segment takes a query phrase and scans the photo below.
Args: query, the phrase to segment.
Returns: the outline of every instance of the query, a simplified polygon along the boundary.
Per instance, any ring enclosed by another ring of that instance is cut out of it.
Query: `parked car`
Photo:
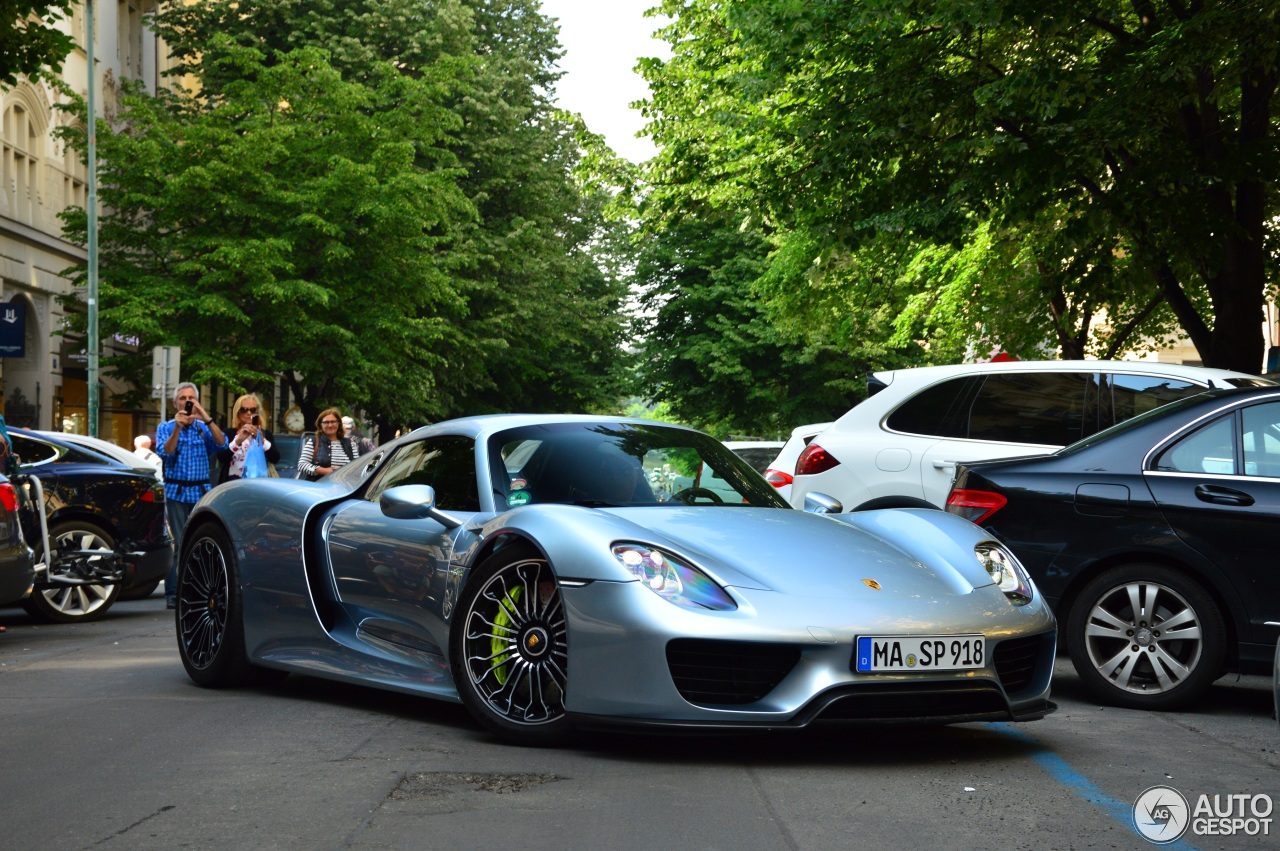
[[[846,413],[806,447],[797,463],[790,503],[801,508],[808,493],[823,493],[840,501],[845,511],[884,507],[941,507],[946,500],[958,462],[1048,453],[1140,413],[1213,386],[1276,386],[1271,381],[1241,373],[1181,365],[1122,361],[1014,361],[905,369],[873,373],[868,380],[868,398]]]
[[[305,435],[299,434],[285,434],[273,433],[273,445],[280,452],[280,460],[274,464],[279,478],[294,478],[297,471],[297,463],[300,456]]]
[[[12,428],[8,429],[15,453],[21,461],[18,473],[38,478],[43,494],[50,548],[85,553],[79,563],[65,558],[51,573],[38,573],[36,591],[22,603],[32,615],[55,622],[87,621],[101,617],[118,598],[148,596],[170,569],[173,544],[164,515],[164,493],[153,466],[121,448],[84,436]],[[36,554],[38,567],[44,556],[44,535],[37,514],[23,513],[23,535]],[[104,584],[85,584],[86,568],[91,576],[95,566],[101,566]],[[118,562],[121,581],[115,581],[116,570],[112,565]]]
[[[784,445],[782,441],[725,441],[724,445],[746,462],[757,473],[762,474],[776,454]],[[697,478],[697,484],[717,494],[724,500],[741,500],[733,484],[722,479],[713,467],[704,465]]]
[[[1270,674],[1280,627],[1280,570],[1276,570],[1275,531],[1280,522],[1280,388],[1213,390],[1153,410],[1045,457],[962,464],[946,510],[978,522],[1014,550],[1063,620],[1067,648],[1084,685],[1099,700],[1128,707],[1158,709],[1182,707],[1197,699],[1223,671]]]
[[[753,440],[751,441],[725,441],[724,445],[745,461],[755,470],[762,474],[784,445],[784,441],[766,440]]]
[[[576,727],[630,726],[695,731],[802,728],[817,722],[1033,720],[1053,710],[1047,696],[1057,640],[1054,618],[1010,552],[979,527],[940,511],[886,511],[827,517],[791,510],[759,475],[717,440],[691,429],[639,419],[506,415],[455,420],[423,428],[381,447],[368,463],[348,465],[321,481],[282,488],[260,478],[222,484],[196,506],[184,533],[178,578],[177,638],[184,669],[202,687],[226,687],[294,672],[461,702],[489,731],[517,743],[561,742]],[[737,489],[731,501],[690,485],[663,502],[652,492],[648,472],[666,467],[691,472],[704,464]]]
[[[793,479],[797,462],[802,451],[810,443],[824,430],[833,423],[825,422],[800,426],[795,428],[782,448],[766,468],[763,475],[768,482],[775,487],[784,500],[790,501]]]

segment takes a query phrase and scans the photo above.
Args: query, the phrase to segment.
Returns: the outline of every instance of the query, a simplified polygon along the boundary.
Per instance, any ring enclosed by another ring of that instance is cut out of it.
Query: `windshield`
[[[700,505],[789,507],[757,472],[720,442],[700,433],[661,425],[586,422],[531,426],[499,432],[489,439],[488,450],[496,499],[511,508],[533,503],[562,503],[602,507]]]

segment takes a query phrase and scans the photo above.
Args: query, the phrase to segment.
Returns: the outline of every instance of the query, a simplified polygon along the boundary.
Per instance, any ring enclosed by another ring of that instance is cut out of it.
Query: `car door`
[[[920,474],[925,500],[942,507],[950,491],[957,463],[1050,453],[1096,430],[1093,424],[1097,417],[1097,374],[1085,371],[1022,371],[989,374],[971,397],[964,412],[962,433],[933,443],[921,453]]]
[[[447,652],[443,638],[445,632],[440,612],[456,536],[463,527],[448,529],[432,518],[405,520],[384,516],[378,500],[388,488],[408,484],[428,484],[436,490],[436,506],[461,520],[479,510],[474,440],[460,436],[436,436],[402,446],[373,477],[361,497],[342,503],[325,522],[324,537],[334,591],[340,604],[367,635],[444,657]]]
[[[1251,634],[1242,640],[1275,644],[1277,628],[1264,626],[1267,621],[1280,621],[1280,555],[1275,544],[1275,530],[1280,518],[1280,402],[1268,402],[1239,408],[1216,418],[1162,451],[1152,461],[1145,474],[1148,485],[1176,535],[1218,566],[1247,610]]]

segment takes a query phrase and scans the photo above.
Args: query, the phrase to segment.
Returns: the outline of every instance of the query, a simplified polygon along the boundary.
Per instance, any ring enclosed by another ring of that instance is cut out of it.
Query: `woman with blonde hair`
[[[345,433],[340,411],[335,408],[328,408],[319,415],[316,422],[317,429],[315,438],[305,440],[297,465],[298,477],[314,481],[349,463],[359,455],[359,447]]]
[[[280,458],[279,450],[273,446],[273,434],[265,427],[266,415],[258,396],[250,393],[237,398],[232,408],[232,420],[225,432],[229,437],[227,448],[217,452],[216,457],[219,462],[219,482],[242,478],[245,458],[251,443],[260,435],[267,463],[276,464]]]

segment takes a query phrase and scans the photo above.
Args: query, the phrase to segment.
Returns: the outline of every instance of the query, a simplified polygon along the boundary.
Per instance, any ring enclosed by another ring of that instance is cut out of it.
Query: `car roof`
[[[1087,360],[1042,360],[971,363],[916,367],[872,372],[879,381],[889,384],[899,375],[910,375],[921,379],[942,378],[952,375],[977,374],[990,372],[1057,371],[1078,371],[1085,370],[1168,376],[1207,381],[1215,379],[1246,378],[1260,382],[1275,383],[1258,375],[1193,365],[1131,360]]]
[[[12,432],[28,438],[66,447],[72,447],[101,456],[115,464],[142,471],[155,472],[155,467],[118,445],[102,439],[79,434],[20,428],[10,428]]]
[[[497,432],[515,428],[566,423],[604,423],[627,424],[651,427],[657,426],[694,432],[698,431],[682,425],[658,420],[624,417],[565,414],[516,414],[483,415],[447,420],[417,429],[397,439],[396,444],[408,437],[420,437],[438,433],[466,435],[478,439],[483,439]]]

